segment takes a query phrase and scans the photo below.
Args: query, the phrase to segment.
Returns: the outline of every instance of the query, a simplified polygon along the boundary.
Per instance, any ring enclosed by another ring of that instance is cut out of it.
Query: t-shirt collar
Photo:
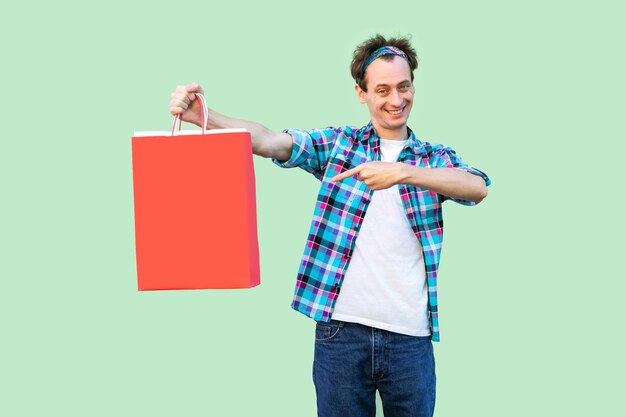
[[[425,152],[424,145],[419,139],[417,139],[412,130],[407,126],[408,140],[402,153],[409,151],[416,155],[419,155]],[[366,127],[362,130],[359,139],[360,142],[364,142],[371,141],[374,148],[380,148],[380,138],[376,132],[371,121],[370,121]]]

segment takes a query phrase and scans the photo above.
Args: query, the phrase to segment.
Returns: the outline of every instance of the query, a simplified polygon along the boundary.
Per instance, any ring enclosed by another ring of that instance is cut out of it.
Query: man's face
[[[367,92],[363,91],[357,84],[355,88],[361,103],[367,104],[373,125],[380,137],[387,139],[407,139],[406,125],[412,106],[414,90],[411,80],[410,68],[406,60],[395,55],[393,60],[387,61],[378,58],[367,67],[365,75],[367,83]]]

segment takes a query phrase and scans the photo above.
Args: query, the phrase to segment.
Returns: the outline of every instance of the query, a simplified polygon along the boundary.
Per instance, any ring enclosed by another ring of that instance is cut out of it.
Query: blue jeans
[[[432,417],[434,412],[436,376],[432,343],[430,337],[416,337],[399,334],[354,323],[332,321],[327,323],[319,321],[316,326],[316,335],[313,374],[317,395],[318,417],[373,417],[376,413],[375,396],[378,389],[382,402],[385,417]]]

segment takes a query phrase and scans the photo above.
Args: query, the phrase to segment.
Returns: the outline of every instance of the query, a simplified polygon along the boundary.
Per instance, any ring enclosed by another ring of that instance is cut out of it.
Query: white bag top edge
[[[171,131],[137,131],[133,133],[133,137],[139,137],[162,136],[171,136]],[[205,134],[235,133],[247,132],[246,128],[232,128],[230,129],[217,129],[207,130]],[[183,130],[174,132],[174,137],[180,135],[201,135],[203,131],[199,130]]]

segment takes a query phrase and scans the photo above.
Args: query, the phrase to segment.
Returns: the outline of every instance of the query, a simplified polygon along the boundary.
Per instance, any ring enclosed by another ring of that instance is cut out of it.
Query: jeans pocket
[[[315,342],[321,342],[330,341],[338,335],[344,326],[344,322],[334,321],[329,322],[317,322],[315,332]]]

